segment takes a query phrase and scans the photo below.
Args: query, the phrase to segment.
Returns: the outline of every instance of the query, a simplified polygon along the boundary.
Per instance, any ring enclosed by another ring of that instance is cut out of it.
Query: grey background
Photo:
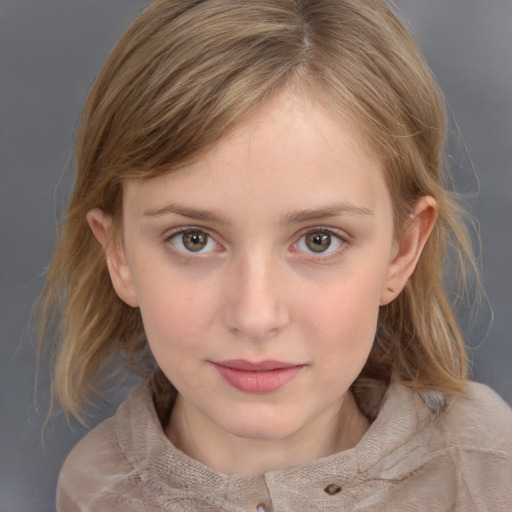
[[[43,366],[35,383],[35,339],[29,324],[31,305],[41,285],[44,270],[50,259],[54,239],[55,219],[64,206],[69,180],[60,180],[71,156],[74,131],[90,84],[110,48],[146,2],[142,0],[0,0],[0,423],[0,512],[52,512],[56,480],[64,456],[87,429],[58,415],[48,427],[43,448],[40,433],[49,406],[47,368]],[[467,332],[476,379],[488,383],[512,405],[512,346],[509,335],[512,329],[512,239],[511,234],[512,144],[512,0],[400,0],[396,2],[408,18],[447,97],[454,119],[451,129],[450,160],[459,188],[467,197],[467,205],[480,222],[483,253],[484,280],[495,317],[493,328],[489,331],[490,307],[484,304],[477,319]],[[111,395],[112,404],[99,404],[89,428],[113,412],[116,404],[127,394],[128,386]]]

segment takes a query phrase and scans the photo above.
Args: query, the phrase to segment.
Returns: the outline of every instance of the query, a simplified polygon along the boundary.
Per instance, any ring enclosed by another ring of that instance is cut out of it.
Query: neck
[[[248,439],[238,437],[218,428],[199,416],[196,411],[188,409],[185,401],[178,395],[169,423],[165,430],[167,436],[175,446],[188,455],[211,468],[224,474],[257,475],[310,461],[352,448],[356,445],[369,427],[369,422],[358,408],[352,393],[348,391],[345,395],[342,404],[337,404],[286,438],[280,439]]]

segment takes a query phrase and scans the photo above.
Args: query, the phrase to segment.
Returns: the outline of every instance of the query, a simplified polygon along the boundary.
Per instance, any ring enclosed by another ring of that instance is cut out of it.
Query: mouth
[[[229,361],[211,362],[222,378],[231,386],[241,391],[252,393],[270,393],[278,390],[295,378],[305,365],[301,364],[270,360],[258,362],[252,362],[244,360],[227,360]]]

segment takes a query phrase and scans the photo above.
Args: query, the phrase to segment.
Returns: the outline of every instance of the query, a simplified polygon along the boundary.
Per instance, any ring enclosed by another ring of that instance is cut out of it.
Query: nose
[[[271,258],[246,257],[242,259],[229,270],[231,275],[228,281],[228,299],[225,312],[227,325],[231,332],[240,337],[255,341],[262,341],[274,337],[289,324],[289,314],[287,302],[285,298],[284,273],[277,262]]]

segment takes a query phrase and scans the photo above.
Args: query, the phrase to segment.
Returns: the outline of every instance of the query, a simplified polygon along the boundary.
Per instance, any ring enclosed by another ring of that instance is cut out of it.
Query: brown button
[[[330,484],[324,488],[324,492],[329,495],[335,495],[342,491],[341,487],[334,483],[333,483],[331,484]]]

